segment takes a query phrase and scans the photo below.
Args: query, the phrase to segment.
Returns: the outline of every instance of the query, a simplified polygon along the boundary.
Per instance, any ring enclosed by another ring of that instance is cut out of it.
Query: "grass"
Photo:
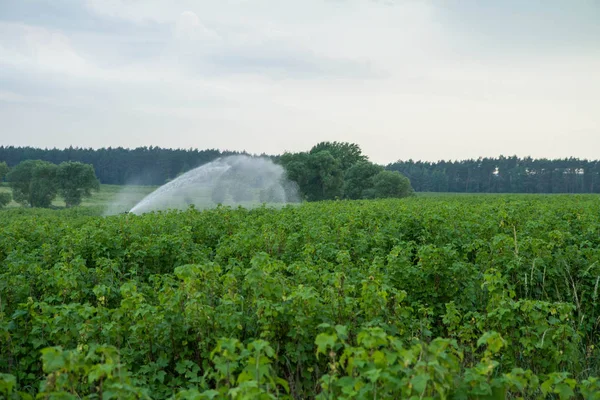
[[[156,189],[158,186],[116,185],[101,185],[100,190],[96,192],[89,198],[84,198],[81,206],[107,206],[116,202],[133,206],[147,195]],[[63,207],[64,205],[64,200],[59,199]]]
[[[93,192],[91,197],[83,199],[81,207],[93,207],[98,209],[100,213],[107,211],[111,213],[117,213],[127,211],[147,195],[156,189],[156,186],[115,185],[101,185],[99,191]],[[62,197],[58,196],[51,205],[56,208],[65,208],[65,203]],[[12,193],[11,189],[5,184],[0,184],[0,193],[5,192]],[[13,200],[6,208],[20,207],[21,205]]]
[[[110,185],[102,184],[98,192],[93,192],[91,197],[83,199],[81,206],[91,209],[93,214],[118,214],[129,210],[147,195],[156,189],[159,186],[123,185]],[[495,193],[461,193],[439,192],[417,192],[415,196],[430,198],[431,197],[446,198],[452,197],[483,196],[503,195]],[[201,200],[200,203],[212,204],[209,193],[194,193],[194,200]],[[256,205],[252,202],[244,203],[236,203],[228,196],[223,204],[234,206],[240,205],[245,206],[251,206]],[[62,197],[58,196],[52,203],[53,208],[65,208],[65,203]],[[0,193],[4,192],[11,193],[11,188],[5,183],[0,183]],[[16,208],[22,206],[13,200],[6,208]],[[522,196],[525,194],[505,194],[504,195]]]
[[[129,210],[147,195],[156,189],[159,186],[117,185],[101,185],[100,190],[92,193],[92,197],[84,198],[80,207],[85,207],[89,213],[101,215],[105,214],[110,215],[118,214]],[[203,189],[190,194],[196,204],[203,204],[207,207],[213,207],[214,203],[211,198],[211,193]],[[258,205],[257,201],[236,202],[228,194],[222,204],[234,207],[238,206],[249,207],[254,207]],[[170,202],[171,206],[185,208],[187,199],[183,198],[172,198]],[[52,208],[59,209],[65,208],[65,203],[62,197],[58,196],[52,203]],[[5,184],[0,184],[0,192],[6,192],[11,193],[11,189]],[[21,205],[13,200],[6,208],[16,208],[21,207]],[[275,207],[281,206],[281,204],[268,204]],[[259,196],[256,192],[255,197]],[[201,206],[198,208],[205,208]]]

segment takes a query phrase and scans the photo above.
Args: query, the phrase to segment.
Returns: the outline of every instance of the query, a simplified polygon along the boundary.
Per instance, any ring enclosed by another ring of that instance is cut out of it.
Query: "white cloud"
[[[37,67],[46,69],[53,72],[64,72],[74,74],[85,73],[90,67],[73,49],[67,36],[60,32],[23,24],[5,23],[0,23],[0,64],[18,67],[33,68]]]
[[[600,104],[600,57],[597,50],[551,50],[512,53],[490,39],[486,44],[492,47],[482,51],[463,35],[470,27],[457,31],[440,14],[446,11],[435,2],[374,2],[369,0],[278,2],[265,0],[179,1],[145,0],[86,0],[87,11],[104,21],[116,21],[131,27],[123,37],[100,24],[91,31],[64,30],[26,22],[0,22],[0,77],[11,74],[11,87],[0,87],[0,101],[12,105],[10,113],[5,106],[0,115],[7,126],[30,145],[37,145],[35,129],[46,129],[57,146],[80,145],[143,145],[215,147],[273,153],[304,149],[321,140],[356,141],[377,162],[389,162],[399,158],[453,158],[516,153],[549,156],[570,154],[588,156],[600,142],[592,133],[600,126],[598,111]],[[86,135],[77,136],[77,130],[86,130]],[[19,83],[30,89],[20,92]],[[65,108],[57,112],[51,104]],[[42,82],[52,82],[52,89]],[[36,120],[24,121],[29,115]]]
[[[209,29],[200,22],[198,15],[191,11],[184,11],[179,16],[175,24],[175,38],[182,40],[205,41],[213,42],[219,40],[220,38],[217,33]]]
[[[171,22],[175,21],[179,13],[175,4],[169,1],[155,0],[86,0],[85,2],[89,9],[98,14],[103,16],[128,20],[138,23],[150,23],[154,22],[159,23]]]
[[[0,90],[0,102],[15,103],[19,104],[20,103],[32,103],[30,102],[40,103],[51,104],[52,99],[46,97],[36,96],[28,96],[13,92],[10,91]]]

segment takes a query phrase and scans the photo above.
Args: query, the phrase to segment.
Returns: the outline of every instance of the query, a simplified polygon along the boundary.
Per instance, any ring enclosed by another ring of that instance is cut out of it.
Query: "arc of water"
[[[285,178],[285,172],[281,166],[275,164],[269,159],[240,155],[221,158],[192,170],[158,188],[143,199],[130,210],[131,213],[138,214],[150,211],[171,208],[182,208],[194,203],[193,199],[205,197],[207,193],[216,194],[215,190],[229,192],[231,198],[235,199],[236,195],[240,198],[255,197],[249,204],[242,200],[238,203],[234,199],[233,203],[248,206],[258,205],[267,198],[266,202],[282,203],[299,202],[299,197],[295,191],[288,188],[293,187]],[[213,206],[216,201],[205,200]],[[260,190],[260,196],[256,195]],[[230,198],[227,202],[232,203]]]

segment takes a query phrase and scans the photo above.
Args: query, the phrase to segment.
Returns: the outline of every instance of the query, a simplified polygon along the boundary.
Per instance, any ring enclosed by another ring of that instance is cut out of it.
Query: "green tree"
[[[313,147],[309,152],[293,153],[285,153],[276,160],[285,168],[288,178],[297,184],[301,195],[309,201],[315,201],[339,198],[345,195],[343,190],[348,189],[352,193],[349,198],[361,198],[362,189],[361,176],[355,176],[360,170],[354,170],[349,176],[355,179],[347,188],[344,183],[347,172],[356,164],[365,163],[367,169],[374,164],[367,162],[367,157],[363,155],[359,146],[355,144],[342,142],[321,142]],[[382,169],[376,166],[377,170],[372,175],[378,172]]]
[[[14,200],[22,204],[34,207],[49,207],[57,194],[56,175],[57,165],[41,160],[27,160],[22,162],[15,167],[8,173],[7,178],[12,189]]]
[[[9,170],[8,164],[7,166],[6,162],[0,162],[0,181],[1,183],[8,172]]]
[[[9,204],[12,198],[10,194],[11,193],[0,192],[0,208],[2,208]]]
[[[1,208],[9,204],[11,200],[11,196],[10,193],[0,193],[0,208]],[[6,163],[7,162],[1,162],[0,165],[0,183],[2,182],[9,169]]]
[[[342,195],[343,181],[343,173],[338,160],[333,157],[329,151],[324,150],[317,153],[312,153],[308,159],[309,177],[308,192],[306,193],[308,200],[312,200],[316,201],[321,200],[333,199]]]
[[[373,177],[373,188],[366,191],[368,192],[366,197],[381,198],[395,198],[408,197],[414,193],[408,178],[398,172],[392,171],[382,171]]]
[[[305,198],[309,188],[310,171],[308,167],[308,162],[309,154],[305,152],[297,153],[291,153],[287,152],[278,158],[279,163],[284,167],[288,179],[296,183],[302,196]]]
[[[362,161],[367,161],[367,157],[363,155],[361,149],[357,144],[345,142],[322,142],[317,144],[310,150],[310,154],[316,154],[322,151],[328,151],[334,159],[338,160],[340,168],[345,171],[355,164]]]
[[[351,199],[357,199],[366,198],[368,190],[373,188],[373,177],[384,169],[380,166],[367,161],[360,161],[349,168],[344,175],[344,183],[343,192],[344,198]]]
[[[67,207],[78,206],[81,202],[83,197],[91,197],[91,190],[99,190],[100,185],[92,165],[78,162],[72,162],[62,162],[58,167],[56,174],[56,180],[59,192],[64,199]]]

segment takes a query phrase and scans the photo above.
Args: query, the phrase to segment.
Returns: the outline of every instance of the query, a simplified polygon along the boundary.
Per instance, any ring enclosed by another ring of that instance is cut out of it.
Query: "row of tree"
[[[385,170],[399,172],[409,178],[414,191],[492,193],[600,193],[600,160],[562,159],[538,159],[501,156],[497,158],[483,158],[458,161],[444,161],[432,162],[408,160],[386,165]],[[156,147],[140,147],[135,149],[113,148],[93,149],[89,148],[43,149],[28,147],[0,146],[0,160],[5,161],[10,168],[26,160],[41,160],[56,164],[68,161],[75,161],[92,165],[99,180],[106,184],[125,184],[160,185],[191,169],[223,156],[242,153],[215,150],[181,149],[164,149]],[[272,158],[286,168],[291,179],[297,182],[306,198],[312,200],[335,198],[365,198],[377,196],[377,191],[381,192],[390,179],[400,179],[395,175],[384,174],[381,167],[368,162],[357,145],[348,143],[326,142],[314,146],[309,152],[287,153]]]
[[[221,151],[213,149],[202,150],[194,149],[165,149],[157,147],[141,147],[133,149],[126,149],[121,147],[96,149],[88,148],[44,149],[29,147],[0,146],[0,160],[5,161],[9,167],[13,167],[26,160],[42,160],[55,164],[59,164],[66,161],[74,161],[93,165],[94,169],[99,180],[104,184],[118,184],[161,185],[182,173],[226,155],[241,154],[237,152]]]
[[[12,198],[10,194],[5,192],[0,192],[0,209],[8,204],[9,204]],[[0,162],[0,181],[1,183],[9,170],[9,168],[6,162]]]
[[[401,172],[408,177],[416,191],[450,192],[491,193],[600,193],[600,160],[583,160],[575,158],[561,159],[538,159],[501,156],[497,158],[484,158],[456,161],[425,162],[421,161],[401,161],[388,165],[387,169]]]
[[[387,171],[381,166],[371,163],[356,144],[341,142],[321,142],[307,152],[287,153],[275,158],[285,169],[289,179],[296,182],[304,198],[309,201],[315,201],[331,199],[357,199],[403,197],[411,195],[413,191],[409,180],[403,175],[395,171]]]
[[[9,170],[7,163],[0,163],[0,181],[6,174],[6,179],[11,187],[14,200],[24,206],[37,207],[49,207],[59,193],[63,198],[67,207],[78,206],[82,201],[83,197],[91,197],[91,190],[99,190],[99,182],[96,176],[92,165],[69,161],[63,162],[58,165],[43,160],[26,160]],[[0,206],[6,205],[11,199],[9,194],[5,193],[0,198]]]
[[[600,160],[562,159],[538,159],[501,156],[497,158],[483,158],[458,161],[446,161],[430,162],[407,160],[388,165],[386,169],[400,172],[408,177],[416,191],[459,192],[499,192],[552,193],[600,193]],[[131,183],[151,185],[160,185],[193,168],[214,160],[219,157],[239,153],[209,149],[205,150],[191,149],[164,149],[156,147],[140,147],[135,149],[113,148],[92,149],[88,148],[44,149],[25,147],[0,146],[0,160],[6,161],[11,168],[25,160],[38,159],[57,164],[66,161],[77,161],[88,164],[92,164],[100,181],[107,184],[122,184]]]
[[[284,167],[290,180],[296,183],[301,197],[309,201],[315,201],[333,199],[354,199],[404,197],[412,194],[413,190],[408,179],[403,175],[394,171],[387,171],[381,166],[371,163],[356,144],[335,142],[321,142],[307,152],[287,153],[272,159]],[[49,207],[54,199],[59,193],[64,199],[67,207],[79,205],[83,197],[91,195],[91,191],[100,187],[93,165],[74,161],[63,161],[59,165],[43,160],[37,160],[24,160],[8,171],[8,164],[2,163],[0,169],[0,181],[6,173],[6,179],[12,188],[14,200],[26,206],[37,207]],[[252,191],[246,183],[251,177],[241,179],[237,178],[237,184],[230,188],[232,198],[236,201],[245,201]],[[286,189],[285,184],[278,193],[271,193],[274,188],[267,188],[261,191],[261,201],[276,201],[285,194]],[[213,194],[213,201],[222,202],[225,198],[225,192],[217,190]],[[243,166],[231,172],[244,177]],[[7,204],[10,200],[10,196],[0,200]]]

